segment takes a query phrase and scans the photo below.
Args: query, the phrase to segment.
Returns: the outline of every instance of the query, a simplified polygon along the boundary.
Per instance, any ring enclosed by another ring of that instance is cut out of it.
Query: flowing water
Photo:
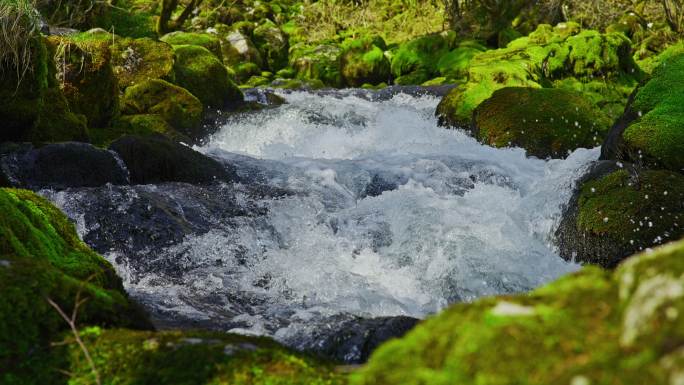
[[[278,108],[232,117],[198,150],[235,165],[242,179],[288,193],[258,197],[243,191],[248,187],[235,185],[230,195],[208,192],[241,208],[258,210],[260,214],[212,218],[210,229],[148,252],[152,260],[175,264],[175,269],[137,268],[130,259],[121,258],[122,250],[103,250],[124,277],[127,290],[150,307],[171,315],[200,320],[221,317],[226,330],[270,335],[296,346],[294,340],[323,326],[318,321],[341,315],[369,317],[405,315],[422,318],[454,302],[467,301],[486,295],[527,291],[578,267],[557,257],[550,238],[575,183],[590,161],[597,159],[597,150],[577,150],[565,160],[547,161],[526,157],[522,149],[496,149],[484,146],[462,132],[438,127],[434,115],[438,97],[400,94],[380,100],[342,91],[325,94],[298,92],[283,94],[288,103]],[[122,216],[129,204],[143,193],[171,197],[181,194],[173,185],[112,189],[108,199],[120,200]],[[82,218],[87,206],[81,192],[63,192],[52,196],[73,218]],[[80,231],[85,237],[99,225],[81,221]]]

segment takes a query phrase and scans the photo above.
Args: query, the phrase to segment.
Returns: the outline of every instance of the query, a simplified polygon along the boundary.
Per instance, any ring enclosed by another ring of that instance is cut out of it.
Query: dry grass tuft
[[[0,4],[0,75],[4,75],[7,72],[15,71],[19,83],[32,68],[32,54],[33,52],[32,41],[40,33],[40,15],[33,6],[30,0],[3,0]]]

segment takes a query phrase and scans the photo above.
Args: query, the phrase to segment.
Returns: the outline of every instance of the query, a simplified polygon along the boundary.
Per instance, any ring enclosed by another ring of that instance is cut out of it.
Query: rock
[[[225,66],[209,51],[203,47],[191,45],[175,45],[174,49],[176,60],[174,65],[176,84],[188,90],[206,106],[221,108],[239,105],[243,100],[243,94],[230,79]]]
[[[320,45],[313,48],[299,45],[301,46],[293,46],[290,50],[290,65],[295,70],[297,78],[304,80],[321,80],[326,86],[337,87],[342,87],[342,77],[340,72],[339,63],[341,51],[339,47],[332,45]]]
[[[202,132],[201,124],[203,111],[202,103],[186,89],[174,85],[162,80],[148,80],[126,89],[122,102],[122,113],[127,115],[148,114],[159,115],[173,128],[184,135],[194,138],[201,136]]]
[[[114,72],[118,79],[120,89],[123,90],[131,86],[136,85],[151,79],[160,79],[174,82],[174,53],[171,45],[162,41],[158,41],[148,38],[133,39],[129,38],[114,37],[114,43],[111,47],[112,58],[114,67]],[[112,39],[111,35],[97,35],[103,38]]]
[[[128,172],[114,152],[97,148],[89,144],[73,142],[50,144],[37,148],[29,144],[18,144],[6,143],[0,146],[0,179],[6,180],[10,186],[35,190],[46,189],[63,189],[71,187],[93,187],[108,184],[128,184]]]
[[[114,74],[109,46],[109,41],[96,38],[92,38],[93,34],[86,33],[68,38],[62,38],[54,36],[47,39],[51,53],[55,60],[57,68],[57,75],[60,86],[73,112],[85,115],[89,127],[108,127],[119,111],[119,93],[118,82]]]
[[[220,40],[214,35],[207,33],[197,33],[180,31],[176,31],[167,34],[161,37],[160,40],[172,45],[187,45],[200,46],[206,48],[220,60],[222,60],[222,52]]]
[[[439,74],[440,75],[449,79],[461,79],[467,77],[469,66],[474,56],[481,52],[486,51],[486,48],[475,42],[470,42],[466,41],[461,43],[458,47],[447,53],[440,56],[436,63],[436,68]],[[433,76],[437,75],[432,72],[429,73]],[[423,67],[428,66],[426,62]],[[434,65],[431,61],[429,65]]]
[[[497,147],[515,146],[524,148],[528,155],[540,158],[563,158],[579,147],[592,148],[600,144],[610,125],[609,119],[593,105],[584,99],[581,94],[559,89],[527,88],[510,87],[496,90],[491,97],[479,105],[474,111],[470,133],[482,143]]]
[[[469,384],[600,384],[607,378],[622,384],[668,384],[684,367],[680,346],[684,343],[682,316],[684,309],[684,241],[680,241],[630,258],[613,273],[594,267],[585,267],[580,272],[567,276],[527,294],[480,299],[472,303],[457,304],[418,325],[404,337],[384,344],[372,355],[367,365],[352,375],[350,383],[354,385],[387,384],[417,385],[421,384],[442,385],[458,383]]]
[[[129,171],[131,183],[136,184],[147,184],[170,181],[192,183],[197,184],[214,182],[218,181],[231,182],[236,179],[235,171],[208,157],[184,145],[173,142],[161,136],[142,137],[138,136],[124,136],[111,144],[109,148],[119,154]]]
[[[470,63],[467,82],[462,86],[456,88],[440,102],[436,111],[441,125],[456,127],[467,127],[470,122],[472,111],[482,102],[487,99],[498,89],[508,87],[529,87],[536,88],[552,85],[590,93],[594,103],[600,106],[611,103],[624,104],[633,88],[641,77],[641,73],[630,54],[631,48],[629,40],[621,33],[601,34],[595,31],[582,31],[573,24],[560,24],[553,28],[547,25],[540,25],[537,30],[526,37],[514,40],[505,48],[483,52],[474,56]]]
[[[648,170],[636,169],[630,164],[622,170],[611,162],[602,162],[583,178],[564,213],[556,235],[560,255],[565,259],[585,263],[597,264],[607,268],[613,268],[624,259],[632,254],[684,236],[684,176],[666,170]]]
[[[227,334],[219,332],[181,331],[146,332],[126,330],[98,330],[84,335],[85,344],[90,347],[95,362],[106,360],[107,364],[100,372],[102,383],[131,383],[143,378],[151,383],[162,384],[175,384],[179,383],[206,384],[213,382],[236,385],[265,384],[295,385],[300,384],[317,384],[342,385],[346,383],[343,375],[335,373],[332,365],[288,349],[267,338]],[[71,358],[72,380],[85,382],[92,377],[92,371],[85,361]],[[63,357],[79,357],[78,346],[69,345],[62,350]]]
[[[0,375],[0,383],[52,383],[54,379],[54,369],[63,365],[62,356],[50,354],[56,349],[53,343],[60,341],[69,327],[47,300],[52,300],[66,312],[71,313],[78,298],[88,300],[80,306],[78,313],[79,330],[84,331],[86,325],[115,327],[148,328],[152,327],[144,313],[128,299],[121,282],[108,262],[81,242],[72,223],[57,209],[44,199],[26,190],[0,189],[0,259],[4,262],[0,268],[0,364],[3,369]]]
[[[390,76],[390,65],[389,60],[385,57],[383,49],[385,45],[382,39],[361,38],[361,39],[346,40],[342,45],[342,52],[340,58],[340,71],[343,79],[346,85],[352,87],[359,87],[367,83],[375,85],[389,80]]]
[[[651,79],[636,90],[623,115],[612,128],[602,148],[601,158],[633,162],[649,167],[664,168],[684,174],[684,104],[684,53],[665,60],[653,73]]]
[[[335,326],[329,329],[321,328],[312,336],[297,336],[292,338],[293,345],[299,350],[309,352],[328,359],[349,364],[358,364],[365,363],[375,349],[388,340],[402,337],[420,321],[417,319],[404,316],[382,317],[368,319],[357,317],[339,321],[333,320],[325,321]],[[301,341],[295,341],[299,337]]]
[[[393,53],[391,67],[391,73],[396,78],[395,83],[401,85],[420,84],[440,74],[438,62],[443,58],[445,58],[442,65],[446,66],[448,61],[452,62],[456,61],[455,54],[450,57],[444,57],[449,53],[451,48],[450,44],[453,37],[447,34],[435,34],[420,37],[400,45],[398,49]]]
[[[0,141],[29,141],[33,142],[50,141],[79,140],[88,141],[88,134],[84,116],[75,114],[69,109],[69,105],[54,80],[55,72],[54,61],[48,53],[43,37],[33,36],[27,43],[27,49],[33,60],[23,75],[19,76],[16,68],[9,68],[0,74],[0,120],[2,124],[0,131]]]
[[[136,114],[134,115],[124,115],[120,117],[115,121],[110,129],[102,130],[91,130],[91,136],[94,143],[104,146],[108,145],[113,141],[124,135],[131,135],[148,136],[157,134],[161,134],[174,141],[188,143],[192,143],[192,140],[187,136],[175,130],[161,115],[151,114]]]
[[[288,55],[289,45],[288,36],[270,20],[267,21],[253,30],[254,43],[259,50],[267,68],[274,73],[288,65]]]
[[[252,41],[250,36],[237,29],[233,29],[224,25],[219,25],[216,29],[216,33],[221,42],[223,58],[223,62],[227,65],[233,67],[245,62],[254,63],[260,68],[263,66],[263,60],[258,50]]]

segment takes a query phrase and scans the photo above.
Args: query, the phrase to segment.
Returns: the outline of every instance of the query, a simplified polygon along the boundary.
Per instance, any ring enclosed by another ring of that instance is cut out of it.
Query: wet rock
[[[100,149],[89,144],[76,142],[50,144],[37,148],[29,144],[22,144],[6,143],[0,146],[0,180],[4,179],[6,184],[10,186],[37,190],[46,188],[57,189],[64,189],[70,187],[90,187],[101,186],[109,183],[119,185],[128,183],[128,172],[121,161],[114,152]]]
[[[228,182],[236,180],[236,175],[233,169],[186,146],[172,141],[162,136],[157,135],[148,137],[134,136],[125,136],[112,143],[109,148],[120,156],[130,173],[130,179],[132,184],[146,184],[172,181],[198,184],[203,183],[210,183],[219,181]]]

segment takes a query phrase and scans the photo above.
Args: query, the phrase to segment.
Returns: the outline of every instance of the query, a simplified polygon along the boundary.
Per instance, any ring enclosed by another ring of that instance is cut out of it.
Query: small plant
[[[55,301],[48,297],[45,298],[48,303],[55,309],[68,325],[74,337],[75,341],[79,346],[85,357],[95,378],[96,385],[100,385],[102,384],[99,373],[92,358],[88,349],[80,336],[80,333],[77,326],[77,320],[80,307],[87,302],[88,298],[82,298],[83,283],[77,292],[73,309],[70,316],[66,314],[66,313]],[[84,283],[90,281],[94,276],[90,276]]]
[[[15,71],[18,85],[26,74],[32,69],[33,48],[34,38],[40,33],[40,16],[29,0],[3,0],[0,4],[0,76],[5,75],[5,72]]]

